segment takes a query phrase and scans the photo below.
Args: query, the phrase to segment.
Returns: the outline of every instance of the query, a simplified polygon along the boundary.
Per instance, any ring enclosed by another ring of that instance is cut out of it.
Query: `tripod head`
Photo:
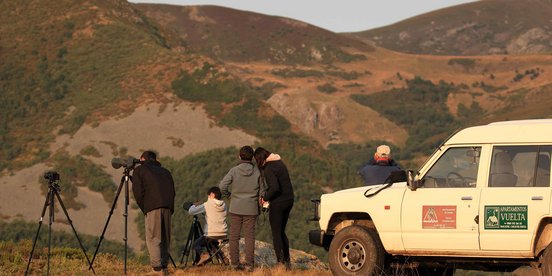
[[[59,181],[60,179],[60,174],[55,171],[48,171],[44,173],[43,177],[48,180],[48,187],[51,189],[53,189],[58,192],[60,191]]]

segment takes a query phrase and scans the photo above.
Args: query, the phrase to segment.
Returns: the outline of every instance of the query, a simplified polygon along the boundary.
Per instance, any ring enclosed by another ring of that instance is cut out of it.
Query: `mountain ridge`
[[[282,17],[264,15],[256,13],[209,5],[199,6],[179,6],[160,4],[136,4],[136,7],[168,29],[179,36],[185,46],[210,57],[230,61],[246,62],[264,60],[274,63],[290,64],[329,63],[336,61],[346,61],[364,58],[363,56],[350,54],[342,48],[353,48],[371,52],[372,47],[363,43],[299,21]],[[269,40],[272,44],[266,44]]]
[[[552,2],[544,0],[524,0],[520,1],[508,0],[490,0],[468,3],[446,8],[409,18],[391,25],[365,31],[347,34],[351,37],[355,37],[363,41],[396,51],[414,54],[457,55],[519,54],[544,53],[552,52],[552,22],[549,17],[552,12]]]

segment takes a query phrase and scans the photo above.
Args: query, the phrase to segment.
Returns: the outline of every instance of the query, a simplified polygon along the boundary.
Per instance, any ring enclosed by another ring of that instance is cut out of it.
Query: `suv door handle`
[[[543,196],[532,196],[531,199],[534,200],[543,200]]]
[[[472,196],[463,196],[462,195],[461,200],[472,200],[473,199]]]

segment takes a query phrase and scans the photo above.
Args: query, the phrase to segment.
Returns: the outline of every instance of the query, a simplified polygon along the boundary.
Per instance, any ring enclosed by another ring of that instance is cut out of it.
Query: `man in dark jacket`
[[[150,263],[154,271],[166,271],[169,259],[170,240],[171,220],[171,216],[174,211],[174,205],[175,191],[173,178],[170,172],[162,166],[156,159],[156,154],[152,151],[144,151],[140,159],[143,164],[135,168],[132,177],[132,188],[134,196],[139,207],[145,215],[145,229],[146,243],[150,258]]]
[[[259,181],[260,173],[258,169],[252,161],[253,157],[253,149],[249,146],[245,146],[240,149],[239,154],[240,161],[238,165],[230,169],[228,173],[223,178],[219,185],[223,195],[230,198],[230,206],[229,210],[231,223],[230,228],[229,244],[230,262],[234,268],[241,269],[242,267],[239,263],[239,245],[240,233],[243,228],[243,233],[245,240],[245,268],[252,272],[254,265],[255,227],[256,220],[259,214],[259,192],[260,186]]]
[[[383,184],[389,176],[391,172],[396,171],[400,171],[400,168],[391,157],[391,150],[389,146],[385,145],[378,146],[373,158],[364,166],[360,169],[358,173],[363,178],[365,185],[369,186],[372,185]]]

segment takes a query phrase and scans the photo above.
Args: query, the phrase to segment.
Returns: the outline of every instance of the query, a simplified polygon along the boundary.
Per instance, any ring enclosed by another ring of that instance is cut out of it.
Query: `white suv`
[[[315,220],[319,220],[320,230],[314,230],[309,233],[310,242],[328,249],[330,267],[334,275],[365,275],[387,273],[394,268],[408,266],[417,268],[420,274],[452,274],[455,268],[474,269],[507,269],[529,264],[542,275],[552,275],[552,234],[551,189],[552,120],[525,120],[493,123],[469,128],[459,131],[441,145],[418,172],[408,171],[393,174],[387,184],[349,189],[322,195],[320,200],[315,200]]]

